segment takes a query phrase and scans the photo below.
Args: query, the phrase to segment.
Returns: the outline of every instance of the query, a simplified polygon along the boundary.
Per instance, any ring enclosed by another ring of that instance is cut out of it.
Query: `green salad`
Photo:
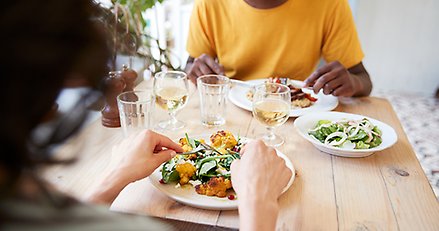
[[[380,129],[376,126],[371,123],[367,118],[364,118],[360,120],[342,120],[338,121],[320,120],[318,122],[314,128],[307,133],[326,145],[343,148],[352,149],[368,149],[373,148],[379,146],[382,142],[382,133]]]
[[[185,155],[177,155],[163,165],[161,171],[162,175],[161,184],[177,183],[176,187],[180,187],[187,184],[192,185],[197,193],[202,195],[222,197],[228,195],[227,190],[232,189],[230,177],[230,167],[233,161],[240,158],[239,151],[243,145],[239,137],[236,139],[230,131],[219,131],[211,135],[209,144],[202,139],[197,139],[189,138],[187,134],[185,138],[180,138],[179,143],[185,151],[193,151],[193,154]]]

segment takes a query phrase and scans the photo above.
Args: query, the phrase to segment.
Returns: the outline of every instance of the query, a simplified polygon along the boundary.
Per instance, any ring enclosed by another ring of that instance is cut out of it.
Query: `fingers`
[[[231,176],[231,180],[234,190],[238,193],[240,189],[239,187],[240,187],[239,181],[240,175],[239,171],[241,167],[241,160],[238,159],[233,161],[230,167]]]
[[[217,62],[219,66],[219,73],[217,74],[221,75],[225,75],[225,70],[224,66],[220,64]]]
[[[211,57],[208,55],[204,54],[200,56],[200,57],[209,68],[213,73],[218,74],[223,74],[224,70],[224,68],[220,65]],[[207,73],[205,74],[209,74],[211,73]]]
[[[235,172],[237,172],[239,170],[240,164],[240,160],[238,159],[236,160],[234,160],[231,165],[230,169],[232,173]]]
[[[309,85],[306,81],[308,80],[314,82],[313,87],[312,85],[315,94],[317,94],[320,90],[324,88],[326,84],[335,78],[337,78],[337,74],[338,73],[334,72],[334,68],[337,66],[337,62],[330,62],[332,63],[328,63],[323,66],[319,68],[306,80],[305,81],[305,85]],[[329,89],[329,86],[326,86],[327,90],[325,90],[330,92],[328,93],[329,95],[332,90],[333,89]]]
[[[218,64],[213,58],[206,54],[202,54],[201,56],[195,59],[194,64],[194,68],[198,69],[197,73],[199,74],[198,77],[202,75],[213,74],[222,74],[223,72],[223,67]]]
[[[242,147],[240,151],[241,158],[244,156],[247,151],[248,147],[253,147],[253,142],[254,144],[255,140],[253,140],[249,142]]]
[[[314,93],[316,94],[321,90],[319,89],[324,89],[324,94],[328,95],[329,94],[331,93],[332,89],[329,85],[329,82],[337,78],[337,73],[330,71],[321,76],[315,83],[313,87]]]
[[[224,67],[218,63],[215,59],[210,56],[206,54],[202,54],[202,55],[195,59],[194,60],[188,74],[189,78],[192,82],[196,84],[196,79],[200,76],[210,74],[215,74],[224,75]]]
[[[279,193],[279,197],[280,195],[285,187],[286,187],[293,173],[292,172],[290,168],[288,168],[284,163],[284,167],[282,168],[282,172],[280,175],[279,173],[281,185],[282,187],[280,192]]]
[[[330,64],[331,63],[329,63],[319,68],[314,72],[304,81],[305,85],[304,87],[313,87],[313,82],[314,84],[317,80],[319,78],[324,74],[330,71],[332,68]]]
[[[161,148],[171,149],[177,152],[183,152],[183,150],[181,146],[173,141],[167,137],[158,133],[156,133],[150,130],[145,130],[147,131],[143,132],[144,139],[148,140],[154,148],[154,150],[158,150]]]
[[[198,66],[199,70],[199,72],[198,73],[202,75],[211,74],[215,73],[214,72],[208,64],[203,62],[199,62]]]
[[[312,82],[314,82],[313,87],[314,93],[317,94],[321,90],[323,90],[323,93],[327,95],[332,94],[335,96],[344,96],[349,94],[351,87],[350,77],[349,73],[343,65],[337,61],[335,61],[325,65],[314,72],[309,78],[305,80],[306,86],[310,86]]]
[[[344,96],[349,97],[353,95],[354,93],[352,87],[351,89],[348,85],[345,85],[341,86],[332,92],[333,95],[336,96]]]
[[[163,150],[157,153],[156,153],[152,156],[152,160],[156,167],[157,165],[157,167],[161,164],[165,162],[170,160],[172,158],[176,156],[176,152],[174,150],[168,149],[167,150]]]
[[[253,140],[248,143],[242,148],[241,153],[241,159],[255,158],[255,155],[257,159],[258,158],[262,156],[264,157],[268,157],[265,155],[276,155],[276,153],[275,149],[266,145],[262,140],[258,139],[257,140]]]
[[[254,144],[257,150],[261,153],[272,154],[270,155],[276,154],[276,152],[274,148],[266,145],[262,140],[259,139],[254,141]]]
[[[245,152],[247,144],[244,144],[240,151],[240,155],[242,156]]]
[[[324,85],[323,89],[323,93],[327,95],[328,95],[335,92],[334,91],[340,87],[344,84],[344,82],[343,78],[336,78],[332,80]]]

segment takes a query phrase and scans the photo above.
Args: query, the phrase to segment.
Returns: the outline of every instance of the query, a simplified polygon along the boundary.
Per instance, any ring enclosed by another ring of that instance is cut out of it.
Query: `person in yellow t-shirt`
[[[347,0],[195,0],[194,7],[190,22],[190,27],[187,45],[187,50],[190,56],[186,66],[186,71],[190,79],[195,82],[197,77],[210,73],[223,74],[231,78],[247,80],[278,76],[299,80],[304,80],[306,85],[312,87],[316,93],[323,89],[323,94],[331,94],[335,96],[362,96],[369,95],[373,85],[368,74],[362,63],[364,55],[362,51],[352,16]],[[318,63],[321,57],[325,60],[325,64],[316,69]]]

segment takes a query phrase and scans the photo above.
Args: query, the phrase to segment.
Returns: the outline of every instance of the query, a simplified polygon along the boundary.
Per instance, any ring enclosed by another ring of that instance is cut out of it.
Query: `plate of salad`
[[[313,113],[300,117],[295,120],[294,124],[300,135],[312,143],[315,147],[324,152],[338,156],[349,157],[365,157],[390,147],[397,141],[397,137],[396,133],[392,127],[380,121],[361,115],[338,112],[327,112],[323,113]]]
[[[149,178],[152,184],[159,190],[171,198],[177,201],[190,206],[204,209],[217,210],[234,210],[238,208],[238,198],[232,187],[230,168],[232,162],[240,157],[239,151],[249,139],[242,137],[235,137],[230,131],[219,131],[211,135],[190,136],[187,134],[182,138],[178,142],[186,152],[190,152],[193,154],[177,155],[169,161],[163,164],[151,174]],[[284,154],[277,150],[278,155],[283,158],[293,174],[283,192],[285,192],[292,184],[294,180],[295,171],[292,163]]]

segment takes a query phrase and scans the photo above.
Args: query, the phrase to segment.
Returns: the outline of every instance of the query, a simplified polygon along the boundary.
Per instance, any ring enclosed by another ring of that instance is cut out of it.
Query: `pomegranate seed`
[[[165,184],[165,181],[163,179],[159,179],[161,180],[159,181],[161,184]]]
[[[235,198],[236,197],[232,194],[231,193],[228,197],[229,200],[234,200]]]

